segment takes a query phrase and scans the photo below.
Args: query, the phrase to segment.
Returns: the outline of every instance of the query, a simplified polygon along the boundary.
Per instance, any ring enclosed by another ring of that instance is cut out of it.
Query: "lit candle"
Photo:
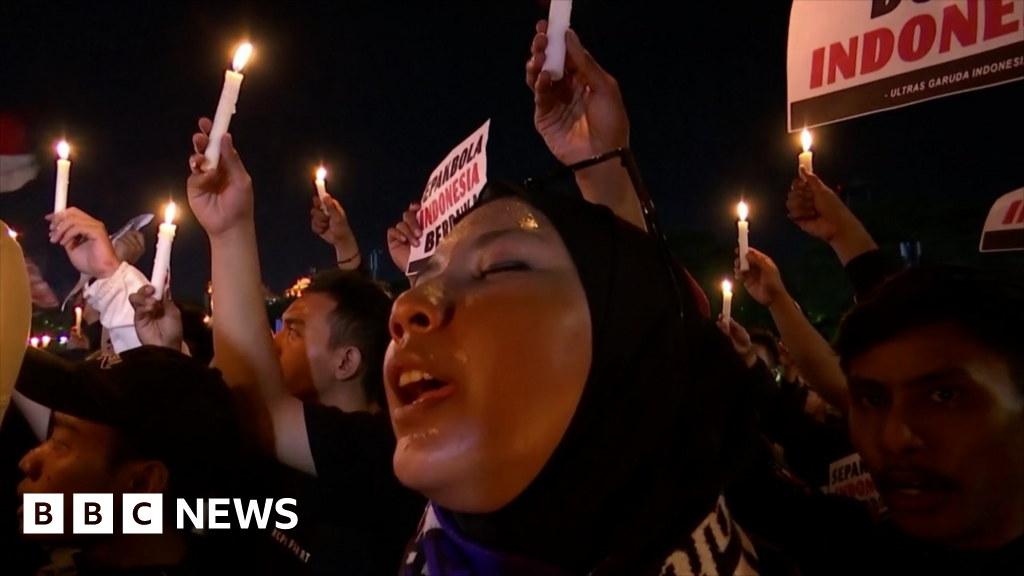
[[[40,341],[42,348],[47,348],[50,344],[52,339],[49,335],[43,335]]]
[[[58,157],[57,164],[57,175],[55,189],[54,213],[59,213],[64,211],[67,206],[67,200],[69,181],[69,175],[71,163],[69,159],[70,147],[66,141],[61,141],[57,146]]]
[[[209,141],[205,153],[205,161],[202,167],[204,171],[216,169],[219,163],[221,142],[223,136],[227,133],[231,118],[234,113],[242,81],[244,77],[240,72],[248,60],[252,52],[252,44],[244,43],[236,51],[233,62],[232,70],[225,71],[225,80],[209,137]]]
[[[17,240],[18,236],[19,236],[18,232],[17,232],[12,229],[8,228],[8,234],[10,238]]]
[[[549,72],[553,81],[557,81],[561,79],[564,73],[566,48],[565,41],[565,35],[570,26],[570,19],[572,7],[572,0],[551,0],[550,4],[547,30],[546,34],[548,41],[545,51],[545,60],[542,70]]]
[[[730,281],[724,280],[722,283],[723,301],[722,320],[727,326],[731,319],[731,315],[732,299],[733,295],[732,290],[732,285]]]
[[[176,212],[176,205],[172,202],[167,205],[165,212],[165,222],[159,228],[155,259],[151,282],[154,289],[153,297],[158,301],[163,300],[163,293],[169,271],[172,244],[176,231],[176,227],[173,223]]]
[[[749,249],[749,223],[747,222],[748,208],[746,204],[741,201],[738,205],[737,209],[739,218],[738,225],[738,241],[739,249],[740,271],[749,271],[748,253]]]
[[[322,209],[325,214],[328,214],[328,198],[329,196],[326,190],[325,177],[326,179],[327,172],[325,168],[321,166],[316,172],[315,184],[319,198],[320,198]]]
[[[37,337],[34,337],[34,336],[30,338],[30,345],[34,348],[38,348],[40,343],[40,339]]]
[[[801,140],[803,151],[799,156],[799,166],[805,169],[809,173],[813,173],[813,154],[810,150],[812,143],[812,137],[810,132],[806,129],[803,129],[801,136]]]
[[[81,306],[76,306],[74,310],[75,316],[75,320],[74,329],[76,333],[81,334],[81,326],[83,314],[83,310]]]

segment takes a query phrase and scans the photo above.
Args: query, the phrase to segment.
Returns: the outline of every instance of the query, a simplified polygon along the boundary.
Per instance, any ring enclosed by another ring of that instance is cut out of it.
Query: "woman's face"
[[[397,439],[394,467],[401,482],[452,511],[481,513],[495,511],[509,503],[530,484],[553,453],[569,425],[584,388],[591,362],[591,323],[585,293],[569,253],[552,225],[542,214],[520,200],[504,199],[485,204],[468,215],[442,243],[428,265],[417,277],[416,286],[396,299],[391,318],[392,341],[384,363],[388,402]]]

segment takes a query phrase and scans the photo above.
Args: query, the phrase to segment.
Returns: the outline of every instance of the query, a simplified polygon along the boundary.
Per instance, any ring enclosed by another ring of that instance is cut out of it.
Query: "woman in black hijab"
[[[385,365],[389,405],[398,442],[394,469],[403,483],[432,499],[417,537],[404,560],[403,574],[757,574],[757,557],[749,540],[732,520],[720,493],[755,444],[753,412],[741,387],[745,371],[725,337],[695,311],[688,286],[677,287],[655,239],[601,207],[573,197],[531,193],[492,183],[479,204],[458,224],[417,278],[415,287],[398,298],[392,314],[392,342]]]

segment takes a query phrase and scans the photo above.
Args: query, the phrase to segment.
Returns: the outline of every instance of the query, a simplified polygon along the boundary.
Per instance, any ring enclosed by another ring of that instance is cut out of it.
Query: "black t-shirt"
[[[312,477],[274,462],[258,461],[240,489],[247,498],[266,499],[295,498],[297,506],[289,506],[299,520],[293,529],[277,529],[275,523],[289,523],[289,518],[273,513],[266,529],[208,531],[222,549],[231,550],[228,567],[232,572],[268,575],[357,575],[396,574],[405,544],[414,536],[425,506],[425,500],[402,486],[394,476],[392,464],[395,442],[391,426],[386,414],[344,413],[337,408],[305,404],[305,424],[318,476]]]

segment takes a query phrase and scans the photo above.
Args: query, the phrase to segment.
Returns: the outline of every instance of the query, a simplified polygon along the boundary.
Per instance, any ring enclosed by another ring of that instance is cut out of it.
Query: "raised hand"
[[[190,207],[196,218],[210,237],[217,237],[240,227],[253,226],[253,193],[252,180],[245,168],[229,134],[225,134],[222,141],[221,160],[217,168],[209,172],[203,172],[201,168],[205,159],[204,153],[209,142],[208,135],[213,123],[206,117],[199,120],[200,132],[193,135],[194,152],[188,160],[192,171],[187,183],[187,190]]]
[[[142,345],[152,345],[181,350],[183,339],[183,331],[181,315],[180,311],[171,299],[167,289],[164,293],[164,300],[160,302],[153,298],[154,288],[148,285],[140,288],[138,292],[129,295],[129,301],[135,311],[134,321],[136,332]]]
[[[842,200],[815,175],[800,167],[801,177],[793,181],[786,203],[789,216],[805,233],[830,243],[846,227],[850,226],[856,219]]]
[[[353,268],[358,265],[359,247],[353,232],[349,224],[345,210],[337,200],[332,197],[327,196],[327,214],[324,213],[323,204],[317,194],[313,196],[313,206],[310,212],[313,232],[335,249],[337,260],[340,266],[351,264]]]
[[[735,259],[735,272],[738,279],[743,282],[745,288],[752,298],[763,306],[770,307],[785,296],[787,292],[782,280],[779,270],[773,261],[766,255],[750,247],[748,254],[749,270],[744,272],[740,270],[739,259]]]
[[[132,230],[127,232],[114,242],[114,248],[117,255],[121,260],[133,265],[141,258],[145,251],[145,236],[139,231]]]
[[[629,121],[617,81],[599,66],[593,58],[583,47],[573,29],[566,32],[566,74],[557,82],[553,82],[549,72],[542,71],[547,43],[547,22],[543,20],[538,23],[531,49],[531,57],[526,66],[526,82],[535,95],[535,127],[557,159],[566,165],[578,162],[618,148],[629,146]]]
[[[117,269],[121,262],[110,240],[104,224],[77,208],[71,207],[60,213],[47,215],[46,220],[50,222],[49,238],[51,243],[59,244],[64,247],[73,266],[83,274],[102,279],[111,276]]]
[[[744,327],[732,319],[726,324],[721,314],[720,314],[716,323],[719,329],[729,337],[736,351],[744,361],[748,368],[753,366],[758,359],[749,334]]]
[[[402,220],[387,230],[388,242],[388,248],[392,259],[396,266],[404,273],[407,268],[411,250],[411,246],[418,246],[422,232],[416,216],[421,207],[419,203],[413,203],[403,214]]]

